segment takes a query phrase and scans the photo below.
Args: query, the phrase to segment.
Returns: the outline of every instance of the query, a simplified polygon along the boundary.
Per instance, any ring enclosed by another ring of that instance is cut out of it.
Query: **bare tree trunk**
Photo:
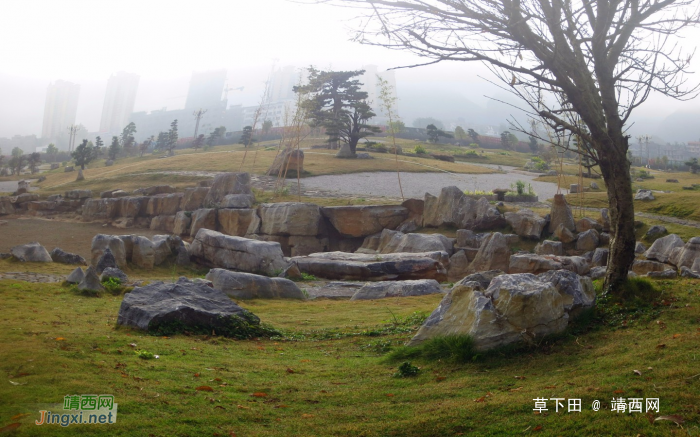
[[[626,154],[627,148],[627,138],[621,138],[623,143],[610,147],[601,148],[602,155],[600,161],[601,171],[607,187],[611,228],[611,238],[609,258],[605,281],[605,292],[612,292],[627,280],[628,272],[634,260],[634,252],[636,241],[634,230],[634,209],[632,188],[629,165]]]

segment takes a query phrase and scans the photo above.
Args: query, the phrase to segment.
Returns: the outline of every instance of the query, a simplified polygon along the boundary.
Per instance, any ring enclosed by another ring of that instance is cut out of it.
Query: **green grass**
[[[440,295],[373,301],[322,300],[302,302],[283,300],[252,300],[242,305],[273,327],[306,340],[235,340],[209,335],[180,335],[161,337],[114,327],[121,297],[109,295],[98,298],[81,297],[56,284],[35,284],[0,281],[3,310],[0,320],[0,364],[7,380],[21,384],[0,383],[0,428],[19,422],[18,435],[260,435],[392,435],[413,436],[470,434],[479,435],[508,435],[536,433],[543,435],[699,435],[700,358],[696,349],[700,336],[700,283],[684,280],[655,282],[662,299],[641,315],[627,314],[606,303],[613,314],[624,314],[612,323],[602,323],[594,329],[576,331],[516,353],[507,353],[461,364],[449,359],[407,359],[421,370],[414,377],[395,378],[399,363],[387,361],[385,353],[410,338],[423,314],[436,308]],[[66,394],[113,394],[120,408],[116,425],[34,426],[40,404],[60,403]],[[662,415],[677,414],[686,421],[681,429],[669,421],[651,424],[643,414],[619,414],[606,409],[613,397],[659,397]],[[535,397],[582,398],[582,413],[555,413],[533,414]],[[607,407],[595,413],[589,408],[595,398]],[[140,359],[137,350],[160,356],[152,359]],[[320,331],[343,333],[348,335],[311,335]],[[196,387],[209,386],[213,391],[196,391]]]

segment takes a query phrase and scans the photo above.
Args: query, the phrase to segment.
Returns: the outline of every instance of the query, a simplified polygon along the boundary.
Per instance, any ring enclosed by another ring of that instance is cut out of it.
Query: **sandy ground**
[[[123,235],[130,234],[136,234],[149,237],[164,233],[160,231],[152,231],[148,229],[120,229],[95,223],[76,223],[32,218],[28,219],[10,219],[0,216],[0,220],[8,223],[0,225],[0,252],[8,253],[11,247],[36,241],[43,245],[49,252],[57,246],[68,252],[76,253],[90,260],[91,239],[97,234]]]
[[[405,198],[423,198],[426,192],[437,196],[443,187],[455,185],[462,190],[480,190],[488,192],[496,188],[508,188],[518,180],[531,184],[534,191],[538,194],[540,201],[552,198],[557,190],[556,184],[545,182],[536,182],[532,180],[540,175],[526,172],[513,172],[475,175],[447,173],[401,173],[401,183]],[[347,194],[400,198],[397,176],[395,172],[365,172],[342,175],[332,175],[303,178],[302,183],[306,191],[315,189]]]

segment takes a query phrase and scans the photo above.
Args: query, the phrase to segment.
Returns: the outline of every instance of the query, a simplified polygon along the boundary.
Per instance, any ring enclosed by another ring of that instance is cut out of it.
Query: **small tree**
[[[168,140],[168,132],[164,132],[160,131],[158,135],[155,146],[156,151],[157,150],[164,150],[167,148]]]
[[[52,143],[50,143],[47,148],[46,152],[47,158],[47,160],[51,162],[55,161],[57,153],[59,152],[56,146]]]
[[[268,135],[273,126],[273,124],[271,120],[265,120],[262,125],[262,129],[263,135]]]
[[[199,134],[195,139],[192,146],[196,152],[200,147],[202,147],[205,141],[205,135],[203,134]]]
[[[468,136],[471,138],[473,143],[479,144],[479,135],[474,129],[470,128],[469,128],[467,132]]]
[[[168,141],[167,146],[169,155],[174,155],[174,150],[178,140],[178,122],[176,118],[171,124],[171,128],[168,132]]]
[[[208,146],[211,147],[215,145],[219,137],[219,134],[218,129],[214,129],[216,130],[212,131],[206,141]]]
[[[501,145],[504,149],[509,150],[513,147],[513,145],[511,141],[511,133],[507,131],[503,131],[500,135],[501,143]]]
[[[532,154],[537,154],[539,147],[538,143],[536,138],[532,136],[529,136],[529,142],[528,144],[531,150]]]
[[[24,153],[22,149],[18,147],[14,147],[11,153],[13,157],[19,157],[23,155]]]
[[[143,156],[148,150],[150,146],[154,143],[155,139],[153,135],[147,139],[140,144],[139,147],[140,157],[144,157]]]
[[[93,145],[89,143],[87,139],[84,139],[80,145],[71,153],[71,157],[74,159],[75,163],[79,166],[84,170],[86,165],[98,158],[99,152]]]
[[[119,139],[117,136],[113,136],[111,145],[110,146],[108,152],[108,156],[110,160],[115,161],[121,150],[121,147]]]
[[[450,138],[454,137],[452,135],[440,129],[433,124],[429,124],[426,128],[426,131],[430,142],[435,143],[439,142],[439,137]]]
[[[242,131],[242,134],[239,141],[240,144],[244,144],[246,148],[247,147],[253,142],[252,135],[253,131],[252,126],[245,126]]]
[[[130,122],[124,129],[120,137],[121,146],[126,155],[128,156],[132,155],[135,148],[135,140],[134,133],[136,133],[136,127],[134,122]]]
[[[461,126],[457,126],[455,129],[454,134],[455,138],[462,144],[462,141],[467,139],[468,137],[467,133],[466,132]]]
[[[41,154],[37,152],[36,152],[29,154],[29,155],[27,159],[27,163],[32,174],[34,174],[38,171],[38,167],[41,163]]]
[[[697,174],[700,169],[700,165],[698,161],[698,158],[693,158],[688,161],[687,160],[684,164],[689,167],[690,172],[693,174]]]
[[[395,135],[397,135],[402,132],[405,128],[405,124],[404,122],[399,120],[394,120],[396,121],[391,121],[388,126],[391,132]]]

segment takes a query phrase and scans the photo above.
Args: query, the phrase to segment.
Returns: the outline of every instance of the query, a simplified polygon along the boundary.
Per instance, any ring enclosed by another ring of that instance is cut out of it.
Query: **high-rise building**
[[[106,133],[117,134],[126,126],[133,111],[140,77],[138,75],[124,72],[120,72],[111,76],[108,82],[103,107],[100,125],[100,133]]]
[[[66,133],[69,126],[75,123],[80,89],[80,85],[61,80],[58,80],[48,86],[45,104],[42,133],[42,137],[47,140],[54,140]]]
[[[225,85],[227,74],[226,70],[215,70],[217,71],[197,72],[193,72],[192,75],[186,100],[185,109],[192,111],[200,109],[219,108],[224,105],[222,97]]]

